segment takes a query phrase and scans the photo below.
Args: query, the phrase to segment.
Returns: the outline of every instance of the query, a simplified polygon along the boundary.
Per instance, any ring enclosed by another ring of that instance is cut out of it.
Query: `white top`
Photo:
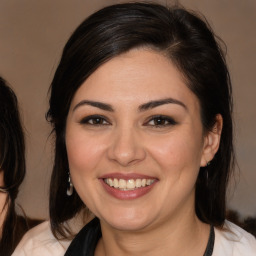
[[[57,240],[54,236],[51,231],[50,225],[50,221],[46,221],[28,231],[23,237],[13,253],[12,256],[63,256],[65,253],[71,242],[71,240]],[[95,216],[88,215],[86,209],[84,212],[83,210],[73,218],[64,223],[73,234],[77,234],[84,225]]]
[[[55,256],[63,256],[71,241],[65,241],[57,240],[53,235],[50,228],[50,224],[49,221],[46,221],[28,231],[23,237],[21,241],[16,248],[13,254],[11,255],[16,256],[50,256],[54,255]]]
[[[248,256],[256,256],[256,241],[255,237],[236,225],[228,221],[225,221],[224,230],[226,227],[227,231],[220,230],[215,228],[215,241],[214,245],[213,256]]]
[[[47,221],[34,228],[27,232],[12,255],[13,256],[63,256],[71,241],[59,241],[52,235],[49,224],[49,221]],[[214,250],[212,256],[256,256],[256,239],[250,234],[236,225],[226,220],[223,231],[215,228],[215,237]]]

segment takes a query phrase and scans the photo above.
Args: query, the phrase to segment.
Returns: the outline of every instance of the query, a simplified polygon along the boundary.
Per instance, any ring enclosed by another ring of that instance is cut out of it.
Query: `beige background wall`
[[[123,1],[99,0],[0,0],[0,73],[13,87],[19,99],[26,130],[27,148],[27,175],[19,196],[19,202],[30,216],[43,218],[47,216],[48,183],[51,171],[52,156],[51,151],[51,140],[48,136],[50,131],[50,127],[45,120],[44,116],[47,109],[47,91],[60,56],[61,51],[65,42],[75,28],[87,15],[104,6]],[[236,129],[236,148],[241,172],[239,184],[230,202],[230,207],[237,210],[244,215],[256,215],[256,134],[256,98],[255,72],[256,62],[256,0],[182,0],[181,3],[185,6],[201,12],[206,16],[218,35],[225,41],[228,47],[228,61],[234,86]],[[157,1],[163,3],[171,1]]]

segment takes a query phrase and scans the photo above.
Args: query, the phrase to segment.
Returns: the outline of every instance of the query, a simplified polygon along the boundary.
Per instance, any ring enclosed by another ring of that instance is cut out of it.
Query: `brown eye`
[[[111,124],[103,117],[99,116],[95,115],[97,116],[90,116],[83,118],[80,122],[80,124],[89,125],[101,126],[102,125],[107,125]]]
[[[158,127],[164,127],[174,125],[176,124],[176,120],[175,122],[171,117],[163,116],[153,116],[155,117],[151,117],[151,118],[145,125],[149,126]]]
[[[88,123],[95,125],[100,125],[104,124],[104,119],[102,118],[93,118],[89,120]]]
[[[163,118],[159,117],[157,118],[155,118],[153,119],[154,125],[163,125],[167,124],[167,120]]]

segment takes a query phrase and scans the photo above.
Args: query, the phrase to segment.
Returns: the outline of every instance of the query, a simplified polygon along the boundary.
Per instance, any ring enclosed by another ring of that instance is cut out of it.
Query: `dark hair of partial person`
[[[25,175],[25,147],[23,131],[19,115],[17,99],[14,92],[12,90],[6,83],[2,77],[0,77],[0,155],[0,170],[4,175],[4,185],[1,189],[1,193],[7,193],[7,198],[4,207],[8,207],[6,217],[4,221],[2,232],[2,237],[0,240],[0,255],[4,255],[6,256],[11,255],[15,247],[20,240],[24,233],[28,230],[26,222],[21,219],[15,212],[15,200],[18,194],[19,187],[23,180]]]
[[[73,33],[64,48],[62,56],[50,87],[49,109],[47,113],[47,120],[52,124],[55,137],[55,157],[50,188],[50,215],[52,231],[56,237],[66,237],[72,235],[68,229],[64,227],[63,222],[73,217],[85,206],[75,191],[69,198],[66,194],[68,183],[68,172],[69,168],[65,143],[65,131],[66,119],[73,96],[84,81],[101,65],[111,59],[134,48],[144,48],[153,50],[169,58],[183,75],[187,86],[197,97],[200,103],[201,118],[205,133],[211,131],[216,121],[216,115],[221,114],[223,121],[223,127],[219,149],[210,165],[200,169],[196,185],[195,211],[199,219],[206,223],[221,227],[224,223],[226,208],[226,192],[228,181],[234,165],[232,110],[232,95],[230,78],[223,51],[220,46],[221,42],[214,34],[206,20],[180,6],[166,7],[158,4],[138,2],[136,3],[119,4],[106,7],[93,14],[83,22]]]

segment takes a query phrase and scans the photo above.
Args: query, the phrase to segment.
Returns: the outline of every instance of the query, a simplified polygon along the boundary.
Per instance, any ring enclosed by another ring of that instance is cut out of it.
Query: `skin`
[[[94,255],[203,255],[209,237],[209,226],[199,221],[195,213],[194,205],[195,201],[195,184],[200,166],[204,166],[211,160],[218,149],[222,124],[222,120],[220,116],[216,118],[215,132],[204,133],[200,115],[200,105],[198,99],[188,88],[183,77],[170,60],[158,53],[148,49],[141,49],[133,50],[114,58],[101,66],[85,81],[77,91],[71,103],[66,125],[66,143],[71,177],[76,190],[83,201],[92,212],[100,218],[103,235]],[[149,192],[138,198],[126,200],[118,199],[107,193],[102,184],[101,178],[106,176],[110,173],[147,175],[155,179],[154,185]],[[104,109],[87,101],[108,104]],[[148,102],[162,101],[160,105],[149,106]],[[100,119],[91,119],[87,117],[93,115],[100,115]],[[165,116],[158,121],[156,115]],[[163,100],[170,99],[167,103]]]
[[[8,206],[7,208],[5,204],[6,203],[7,195],[7,193],[0,192],[0,239],[2,236],[2,232],[4,221],[6,216],[7,210]],[[0,169],[0,186],[4,186],[4,174],[3,170]]]

